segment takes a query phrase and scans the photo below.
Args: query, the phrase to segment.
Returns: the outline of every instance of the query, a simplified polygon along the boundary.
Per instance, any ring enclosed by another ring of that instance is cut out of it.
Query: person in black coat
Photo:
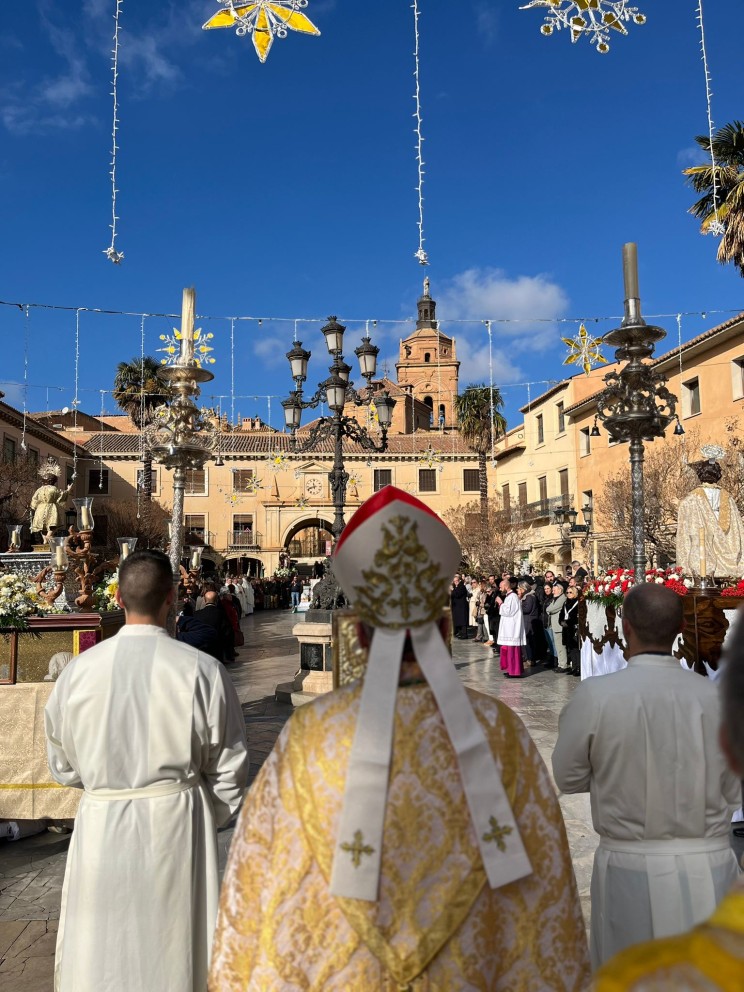
[[[542,610],[529,582],[521,580],[518,587],[523,591],[521,602],[526,638],[527,658],[533,664],[537,664],[543,660],[545,653],[545,644],[542,620]]]
[[[219,634],[215,628],[196,618],[191,601],[187,600],[183,603],[176,622],[176,639],[190,645],[220,661],[223,661],[223,649]]]
[[[559,620],[562,631],[562,639],[567,652],[568,662],[567,672],[574,676],[580,676],[580,650],[578,620],[579,607],[578,590],[573,586],[569,586],[566,592],[566,600],[560,612]]]
[[[485,642],[487,646],[492,646],[496,654],[498,651],[498,633],[500,617],[499,606],[497,599],[499,595],[499,585],[494,574],[488,576],[488,582],[487,593],[485,602],[484,611],[488,619],[488,625],[489,639]]]
[[[214,589],[204,593],[205,606],[194,614],[195,619],[214,630],[218,638],[220,646],[220,654],[218,660],[234,660],[235,656],[234,645],[234,629],[227,614],[221,607],[218,594]]]
[[[450,594],[451,598],[452,621],[454,629],[454,636],[460,639],[467,639],[468,633],[468,602],[470,595],[459,574],[456,574],[454,578]]]

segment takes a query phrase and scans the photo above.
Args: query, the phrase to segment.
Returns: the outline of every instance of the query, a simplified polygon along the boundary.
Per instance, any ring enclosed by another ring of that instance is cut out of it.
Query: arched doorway
[[[434,402],[432,396],[428,395],[424,397],[423,403],[429,408],[430,426],[433,426],[434,420]]]
[[[285,537],[283,544],[289,553],[292,560],[301,563],[308,563],[324,557],[329,553],[333,540],[331,523],[319,518],[301,520],[294,524]]]

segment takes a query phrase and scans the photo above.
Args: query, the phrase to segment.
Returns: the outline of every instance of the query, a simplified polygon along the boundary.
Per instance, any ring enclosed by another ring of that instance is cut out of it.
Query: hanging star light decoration
[[[237,35],[242,37],[248,34],[252,36],[253,44],[260,61],[265,62],[271,49],[275,37],[282,39],[287,37],[288,30],[315,36],[320,36],[320,31],[301,10],[308,6],[308,0],[257,0],[251,3],[240,3],[235,0],[219,0],[224,6],[203,25],[204,30],[234,27]]]
[[[270,467],[272,471],[276,473],[282,469],[286,462],[286,456],[283,452],[275,450],[270,453]]]
[[[600,365],[607,364],[607,360],[600,351],[604,338],[594,338],[589,335],[583,322],[575,338],[562,338],[563,343],[570,349],[569,355],[564,361],[563,365],[580,365],[588,376],[593,367]]]
[[[599,53],[604,54],[610,51],[611,30],[627,36],[626,23],[631,22],[637,25],[646,24],[647,17],[636,7],[628,5],[628,0],[531,0],[519,9],[525,10],[535,7],[547,8],[550,13],[546,15],[540,30],[543,35],[548,36],[564,28],[570,31],[571,42],[575,43],[582,35],[586,35]]]
[[[213,333],[203,334],[201,329],[195,329],[193,333],[194,346],[194,362],[200,368],[204,365],[215,364],[215,359],[210,356],[214,349],[209,343],[214,337]],[[160,334],[159,339],[166,345],[156,351],[166,354],[167,358],[161,359],[161,365],[173,365],[178,364],[180,357],[180,343],[182,339],[182,332],[178,329],[174,328],[172,335]]]
[[[302,509],[306,509],[309,505],[308,499],[304,496],[300,496],[295,502],[295,507]]]
[[[441,463],[442,459],[441,452],[432,448],[430,443],[426,450],[420,456],[419,463],[430,469],[439,466],[440,472],[442,469]]]

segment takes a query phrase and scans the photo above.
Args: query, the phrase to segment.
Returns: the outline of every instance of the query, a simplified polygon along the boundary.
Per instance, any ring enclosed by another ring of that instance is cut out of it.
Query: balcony
[[[540,520],[552,521],[553,514],[556,509],[565,508],[569,508],[573,503],[573,497],[569,494],[565,494],[526,504],[521,504],[519,508],[523,522],[528,523]]]
[[[261,547],[260,542],[261,535],[250,530],[229,531],[227,537],[227,547],[230,549],[237,549],[255,552],[260,551]]]

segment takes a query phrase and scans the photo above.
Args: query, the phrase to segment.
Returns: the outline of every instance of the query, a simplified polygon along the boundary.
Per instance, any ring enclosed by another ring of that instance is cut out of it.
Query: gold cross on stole
[[[500,851],[506,851],[506,845],[503,838],[514,832],[512,826],[501,827],[495,817],[490,817],[490,832],[483,835],[484,842],[495,842]]]
[[[347,842],[341,844],[342,850],[351,854],[352,862],[356,869],[360,866],[363,855],[371,856],[374,852],[373,848],[364,844],[362,831],[357,830],[354,835],[354,843],[350,844]]]

